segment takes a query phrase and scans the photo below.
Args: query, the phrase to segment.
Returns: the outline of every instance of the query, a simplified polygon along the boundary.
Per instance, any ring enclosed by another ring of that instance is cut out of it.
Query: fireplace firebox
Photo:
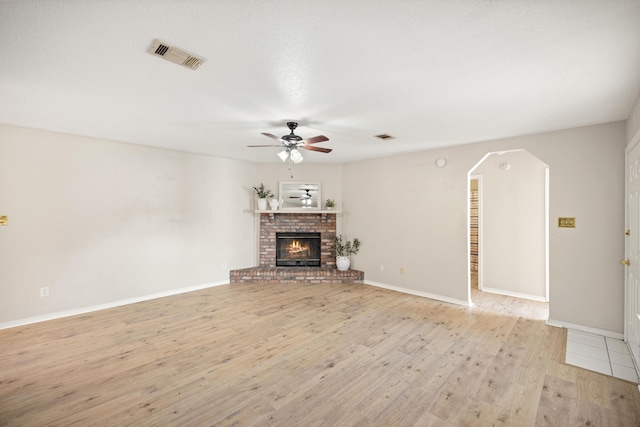
[[[282,233],[276,233],[276,266],[297,267],[319,267],[321,264],[321,238],[320,233],[308,233],[284,232]]]

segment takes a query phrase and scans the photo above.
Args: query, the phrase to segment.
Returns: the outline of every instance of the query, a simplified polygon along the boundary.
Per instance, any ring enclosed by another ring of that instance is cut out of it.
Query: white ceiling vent
[[[190,69],[195,70],[205,61],[205,58],[198,56],[156,39],[154,39],[147,51],[149,53],[162,58],[166,60],[183,66]]]

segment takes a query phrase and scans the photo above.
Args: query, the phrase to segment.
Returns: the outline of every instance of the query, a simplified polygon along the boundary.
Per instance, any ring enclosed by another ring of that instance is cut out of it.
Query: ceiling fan
[[[288,122],[287,126],[290,130],[290,134],[279,137],[269,133],[261,133],[264,135],[273,139],[278,140],[281,144],[273,145],[248,145],[248,147],[280,147],[284,149],[277,154],[284,163],[289,158],[289,162],[298,163],[302,162],[303,158],[299,150],[300,149],[325,153],[329,153],[333,150],[311,145],[329,140],[326,136],[322,135],[306,139],[294,134],[294,130],[298,127],[298,122]]]
[[[313,202],[312,200],[313,196],[309,193],[312,191],[318,191],[312,189],[306,188],[302,188],[299,190],[302,190],[306,192],[301,195],[289,196],[290,199],[299,199],[302,205],[308,205],[310,206]]]

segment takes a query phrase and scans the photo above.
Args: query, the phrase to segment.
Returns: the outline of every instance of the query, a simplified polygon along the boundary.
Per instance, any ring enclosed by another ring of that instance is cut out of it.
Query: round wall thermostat
[[[438,158],[436,161],[436,166],[440,168],[445,167],[447,163],[446,159],[442,158]]]

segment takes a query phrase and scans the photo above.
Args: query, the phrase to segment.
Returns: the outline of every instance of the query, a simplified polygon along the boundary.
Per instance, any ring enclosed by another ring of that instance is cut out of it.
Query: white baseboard
[[[103,310],[140,302],[176,295],[208,288],[228,284],[228,281],[210,283],[175,289],[144,296],[125,299],[108,303],[64,311],[26,318],[8,322],[0,323],[0,330],[61,318]]]
[[[522,293],[507,291],[505,290],[486,287],[483,287],[482,291],[495,294],[518,298],[532,300],[542,302],[549,302],[543,297]]]
[[[551,326],[563,328],[576,330],[589,333],[621,340],[625,339],[624,338],[624,334],[622,333],[607,330],[566,322],[548,319],[546,324]]]
[[[386,289],[418,296],[459,305],[468,307],[473,305],[468,302],[468,301],[452,298],[440,295],[410,289],[382,283],[366,280],[362,283],[369,285]]]

